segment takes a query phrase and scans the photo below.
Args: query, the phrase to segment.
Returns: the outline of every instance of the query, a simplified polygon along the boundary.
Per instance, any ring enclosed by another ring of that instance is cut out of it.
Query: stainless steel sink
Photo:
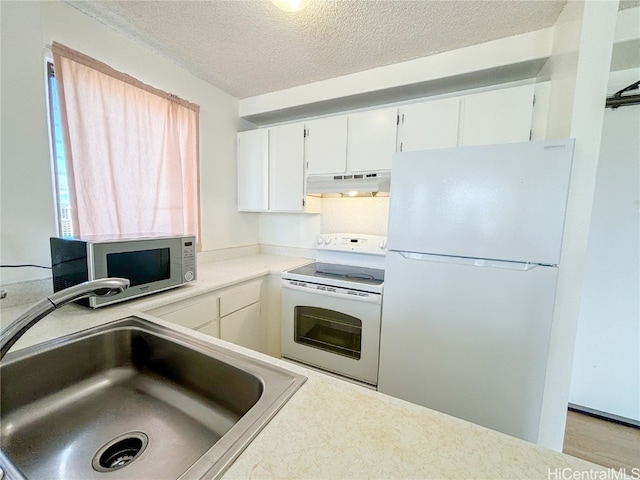
[[[1,444],[3,453],[10,463],[3,466],[6,473],[14,466],[27,478],[96,479],[217,478],[223,472],[304,382],[305,377],[220,347],[212,345],[136,317],[130,317],[6,355],[0,367],[1,395]]]

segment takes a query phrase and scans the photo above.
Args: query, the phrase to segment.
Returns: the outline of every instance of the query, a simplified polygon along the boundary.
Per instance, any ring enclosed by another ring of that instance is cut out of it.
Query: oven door
[[[282,356],[287,358],[373,385],[377,385],[381,316],[381,294],[356,295],[347,293],[347,289],[336,289],[337,293],[299,285],[303,282],[283,280],[282,291]]]

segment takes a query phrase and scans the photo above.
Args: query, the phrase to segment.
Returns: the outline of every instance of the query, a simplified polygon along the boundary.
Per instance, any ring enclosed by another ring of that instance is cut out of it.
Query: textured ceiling
[[[244,98],[378,67],[551,26],[556,22],[566,0],[313,0],[305,10],[295,13],[282,12],[267,0],[158,1],[98,1],[67,1],[73,6],[236,97]]]

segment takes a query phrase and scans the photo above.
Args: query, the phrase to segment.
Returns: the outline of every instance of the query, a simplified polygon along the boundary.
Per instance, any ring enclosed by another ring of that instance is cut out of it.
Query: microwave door
[[[126,291],[119,295],[123,299],[133,298],[157,291],[165,290],[183,284],[183,269],[179,260],[183,257],[180,239],[167,239],[162,241],[155,240],[128,242],[98,243],[90,245],[92,261],[88,263],[93,266],[93,272],[89,274],[94,278],[117,277],[129,279],[131,285]],[[109,298],[94,297],[90,299],[90,306],[95,307],[105,303],[111,303]]]

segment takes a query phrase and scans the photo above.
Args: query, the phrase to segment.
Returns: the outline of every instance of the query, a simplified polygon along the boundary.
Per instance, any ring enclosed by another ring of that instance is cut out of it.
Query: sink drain
[[[95,454],[92,460],[92,466],[96,471],[103,472],[110,472],[124,467],[133,461],[144,451],[148,444],[148,436],[141,432],[130,432],[117,437],[106,444]]]

